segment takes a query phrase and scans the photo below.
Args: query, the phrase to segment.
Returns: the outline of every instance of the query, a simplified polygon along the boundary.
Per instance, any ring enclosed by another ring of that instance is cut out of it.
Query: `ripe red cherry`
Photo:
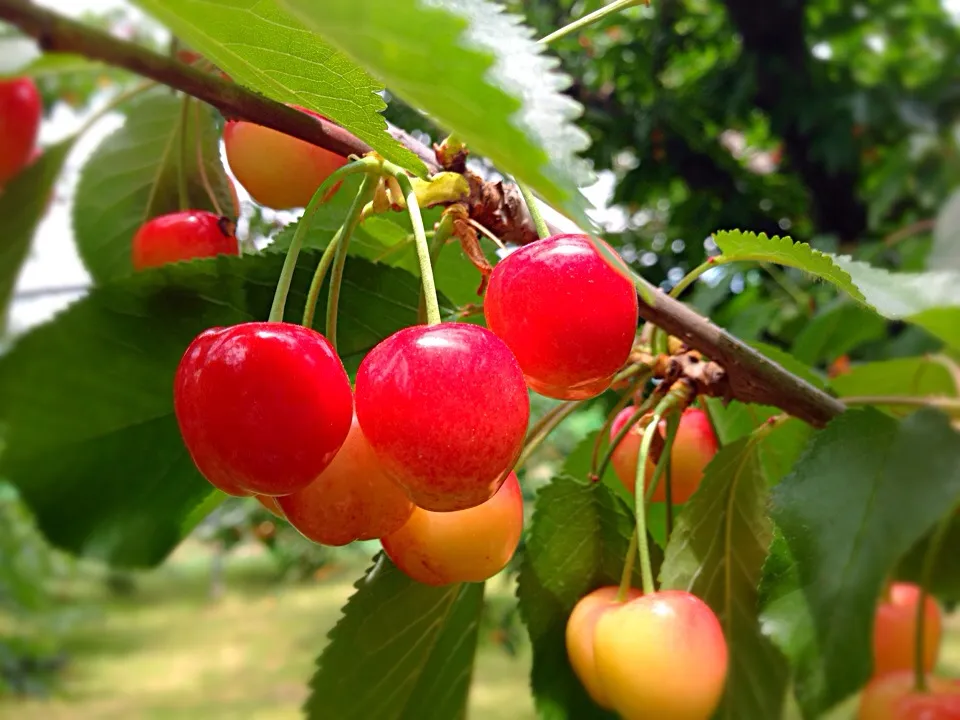
[[[597,704],[606,709],[611,709],[611,704],[597,675],[594,651],[595,634],[597,622],[603,614],[621,605],[616,599],[618,588],[613,586],[599,588],[580,599],[568,619],[565,635],[567,654],[572,668],[588,693]],[[627,593],[625,602],[641,597],[643,592],[631,587]]]
[[[310,540],[324,545],[341,546],[356,540],[376,539],[400,529],[414,511],[414,506],[402,489],[385,474],[354,416],[347,439],[333,460],[317,479],[299,492],[277,499],[283,514],[294,527]]]
[[[225,150],[231,170],[253,199],[262,205],[276,209],[288,209],[306,206],[319,186],[336,170],[348,163],[346,158],[314,145],[266,127],[243,121],[227,121],[224,131]],[[298,106],[297,109],[318,118],[323,116]]]
[[[613,377],[627,361],[635,339],[638,320],[638,301],[634,285],[601,257],[585,235],[557,235],[527,245],[515,251],[499,262],[491,274],[484,301],[484,313],[488,327],[502,339],[515,354],[529,386],[542,395],[562,399],[585,399],[599,394],[609,387]]]
[[[901,670],[874,677],[861,694],[858,720],[960,720],[960,681],[941,678],[928,675],[926,679],[927,692],[920,693],[914,690],[915,679],[912,670]]]
[[[508,347],[489,330],[473,324],[444,323],[432,326],[416,326],[401,330],[377,345],[361,363],[356,380],[356,403],[358,419],[366,437],[385,470],[421,508],[439,512],[461,510],[479,505],[494,495],[506,477],[522,448],[529,418],[529,399],[520,369]]]
[[[497,574],[506,566],[518,546],[523,524],[523,500],[517,477],[512,471],[494,496],[478,506],[454,512],[432,512],[416,507],[408,521],[397,531],[382,538],[381,543],[385,552],[399,569],[416,581],[435,586],[459,582],[481,582]]]
[[[226,219],[205,211],[192,210],[172,213],[153,218],[140,227],[133,239],[132,248],[132,263],[135,270],[141,270],[174,262],[219,255],[239,255],[239,247],[230,222]]]
[[[640,597],[602,613],[596,624],[594,651],[597,677],[612,707],[626,720],[649,720],[653,718],[676,720],[709,720],[720,702],[725,684],[728,666],[728,649],[719,621],[710,608],[697,597],[684,591],[664,591]]]
[[[898,670],[912,670],[915,661],[917,608],[921,593],[920,586],[907,583],[893,583],[890,588],[888,597],[881,599],[875,614],[873,642],[874,654],[874,675],[882,675]],[[925,603],[924,644],[924,670],[930,672],[936,663],[942,634],[942,621],[940,609],[935,600],[928,596]]]
[[[223,328],[213,328],[199,335],[189,346],[178,367],[174,385],[174,406],[183,439],[198,469],[213,484],[229,494],[288,495],[304,488],[325,470],[347,438],[353,410],[349,381],[341,362],[327,340],[315,331],[295,324],[254,322]]]
[[[681,416],[671,455],[671,501],[678,504],[687,502],[699,486],[706,466],[717,452],[718,444],[708,416],[699,408],[687,408]],[[639,421],[624,437],[611,456],[611,463],[617,476],[630,494],[635,490],[636,468],[644,429]],[[610,437],[612,441],[635,411],[636,407],[630,406],[620,412],[611,426]],[[663,502],[666,498],[666,484],[662,476],[652,497],[652,501]],[[649,487],[656,466],[648,459],[645,474],[645,487]],[[663,438],[666,434],[666,426],[662,423],[659,431]]]
[[[4,185],[28,165],[34,154],[42,113],[42,100],[34,82],[29,77],[0,81],[0,186]]]

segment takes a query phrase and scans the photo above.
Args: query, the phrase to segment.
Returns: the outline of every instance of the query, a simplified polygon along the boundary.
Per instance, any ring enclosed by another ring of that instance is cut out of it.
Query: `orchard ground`
[[[363,566],[362,560],[331,566],[320,580],[299,584],[277,583],[275,566],[269,556],[244,546],[227,560],[225,593],[218,603],[208,601],[211,556],[209,546],[186,542],[163,568],[136,577],[136,590],[128,596],[111,595],[103,584],[85,581],[64,590],[77,611],[65,644],[71,659],[52,700],[0,701],[0,717],[21,720],[182,720],[293,720],[299,717],[316,656]],[[530,654],[524,645],[514,657],[493,642],[491,631],[483,629],[470,701],[470,720],[532,720],[535,716],[528,688]],[[947,619],[940,669],[947,676],[960,677],[960,613]],[[488,584],[488,594],[507,603],[514,587],[497,579]],[[829,720],[852,719],[855,702],[831,714]]]

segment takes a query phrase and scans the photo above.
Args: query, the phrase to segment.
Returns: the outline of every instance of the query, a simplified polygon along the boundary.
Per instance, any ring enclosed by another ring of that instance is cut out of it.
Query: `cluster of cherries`
[[[28,78],[16,78],[0,82],[0,190],[12,179],[40,156],[37,143],[43,107],[40,95],[34,82]]]

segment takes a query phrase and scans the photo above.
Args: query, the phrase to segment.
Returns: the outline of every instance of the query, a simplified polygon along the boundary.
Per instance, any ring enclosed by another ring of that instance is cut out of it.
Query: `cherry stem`
[[[348,164],[331,174],[315,192],[302,214],[287,253],[276,289],[268,320],[270,322],[282,322],[287,298],[300,251],[314,216],[320,206],[326,202],[329,189],[348,175],[374,171],[375,165],[370,159],[365,158]]]
[[[613,453],[632,428],[650,409],[659,398],[657,391],[648,396],[629,418],[623,426],[613,438],[595,473],[591,473],[598,479],[602,479],[610,462]]]
[[[452,234],[454,229],[454,221],[452,216],[448,214],[444,214],[437,226],[432,238],[430,238],[428,246],[431,266],[435,265],[444,246]],[[426,293],[424,288],[421,284],[421,289],[418,310],[418,323],[423,324],[427,321]]]
[[[669,416],[667,423],[667,431],[662,458],[665,456],[664,486],[665,490],[665,533],[667,540],[671,537],[673,529],[673,510],[672,485],[672,449],[679,426],[679,414]]]
[[[550,237],[551,233],[542,215],[534,197],[528,188],[517,181],[517,186],[524,200],[531,218],[537,231],[539,239]]]
[[[632,585],[632,579],[633,571],[638,550],[638,531],[635,527],[630,539],[627,553],[619,585],[618,591],[615,598],[616,602],[621,603],[626,600],[628,592]]]
[[[314,322],[316,307],[322,285],[332,263],[343,232],[342,225],[326,247],[317,265],[309,288],[301,324],[306,327],[312,327]]]
[[[515,464],[514,469],[519,470],[527,461],[553,430],[557,427],[581,405],[582,401],[567,401],[551,409],[531,428],[520,456]]]
[[[177,177],[177,185],[179,209],[183,211],[190,209],[190,201],[188,187],[187,169],[189,160],[189,142],[188,138],[189,110],[192,98],[188,95],[182,97],[179,119],[179,149],[180,153]]]
[[[440,324],[441,320],[436,287],[433,272],[429,245],[427,241],[421,213],[415,191],[408,175],[400,168],[393,175],[399,184],[404,195],[413,230],[420,269],[422,286],[426,307],[427,325],[433,325]]]
[[[616,417],[630,401],[639,386],[647,382],[652,374],[647,368],[646,371],[636,379],[619,399],[607,416],[602,426],[598,432],[593,446],[591,458],[591,468],[590,473],[592,477],[598,477],[597,470],[600,449],[604,437],[606,437]]]
[[[537,42],[541,44],[547,44],[597,22],[610,15],[641,4],[649,4],[647,0],[616,0],[615,2],[588,14],[549,34]]]
[[[645,428],[638,457],[635,478],[635,505],[636,527],[635,531],[638,539],[638,551],[641,569],[642,587],[644,595],[653,594],[656,590],[653,577],[646,523],[645,498],[644,488],[645,470],[654,434],[661,417],[655,413],[651,423]]]
[[[364,206],[373,199],[380,180],[378,175],[371,173],[365,177],[341,227],[337,234],[333,260],[330,270],[330,281],[326,311],[325,335],[335,351],[337,350],[337,330],[339,303],[343,277],[349,246],[353,233],[359,223]]]
[[[927,397],[890,396],[853,396],[839,399],[846,405],[866,405],[913,406],[925,406],[947,410],[960,411],[960,399],[934,396]]]
[[[927,692],[926,672],[924,666],[924,640],[926,620],[925,608],[936,560],[950,524],[954,516],[954,512],[949,512],[939,522],[924,556],[921,570],[920,583],[920,594],[916,614],[915,632],[914,683],[916,692]]]
[[[198,172],[201,182],[213,208],[217,215],[224,216],[222,208],[213,189],[206,169],[201,128],[200,106],[198,102],[192,102],[191,98],[191,103],[193,110],[193,122],[195,130],[195,139],[196,159]]]

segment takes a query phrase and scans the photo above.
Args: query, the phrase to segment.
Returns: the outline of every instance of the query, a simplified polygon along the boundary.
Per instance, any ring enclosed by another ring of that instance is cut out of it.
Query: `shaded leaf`
[[[754,438],[742,438],[723,447],[707,467],[700,487],[687,503],[675,526],[667,547],[660,575],[662,589],[686,590],[700,597],[709,604],[720,620],[730,652],[730,663],[725,694],[717,718],[778,718],[782,711],[789,675],[785,660],[768,639],[761,634],[758,618],[758,586],[772,536],[772,527],[766,513],[767,486]]]
[[[311,693],[303,709],[308,720],[368,720],[448,720],[465,717],[483,600],[483,583],[471,583],[432,587],[410,580],[381,553],[372,569],[354,585],[357,590],[344,607],[342,617],[330,633],[330,641],[317,661],[318,667],[310,683]]]
[[[793,352],[789,353],[773,345],[753,340],[749,345],[780,365],[791,373],[800,377],[815,387],[825,390],[826,382],[822,375],[810,367],[811,361],[801,353],[797,353],[795,347]],[[882,325],[882,320],[877,319]]]
[[[938,213],[933,231],[933,244],[927,259],[927,269],[945,269],[960,270],[960,190],[955,190],[942,205]]]
[[[866,363],[853,366],[850,371],[831,379],[830,384],[833,390],[841,397],[871,395],[915,396],[957,396],[958,389],[950,372],[944,365],[928,357],[906,358]]]
[[[773,560],[764,583],[764,627],[789,659],[795,671],[797,695],[805,717],[814,718],[858,689],[871,673],[871,638],[874,608],[884,580],[899,559],[960,497],[960,438],[941,414],[925,409],[899,422],[873,409],[847,411],[815,436],[790,475],[773,492],[773,518],[784,535],[783,558]]]
[[[923,569],[927,555],[931,550],[931,541],[936,529],[929,533],[911,548],[898,564],[895,575],[897,579],[919,584],[928,579],[930,592],[945,600],[960,601],[960,553],[955,549],[960,548],[960,512],[955,508],[950,508],[951,519],[934,557],[930,578],[924,578]]]
[[[846,301],[834,305],[820,312],[808,322],[804,326],[794,341],[791,352],[797,359],[809,365],[815,365],[832,361],[865,343],[886,337],[887,322],[868,308]]]

